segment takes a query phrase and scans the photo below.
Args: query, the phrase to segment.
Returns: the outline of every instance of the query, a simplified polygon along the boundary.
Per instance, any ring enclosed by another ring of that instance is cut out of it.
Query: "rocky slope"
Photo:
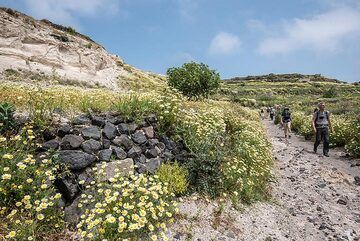
[[[6,80],[10,75],[12,80],[17,79],[24,80],[31,75],[30,79],[39,78],[47,80],[55,79],[62,84],[81,84],[87,86],[102,86],[114,89],[122,89],[127,82],[141,81],[145,84],[155,85],[163,83],[163,77],[154,74],[141,71],[129,65],[125,64],[123,60],[117,56],[108,53],[105,48],[95,42],[88,37],[78,33],[72,28],[54,24],[47,20],[36,20],[26,15],[8,8],[0,8],[0,72],[3,73],[0,79]]]

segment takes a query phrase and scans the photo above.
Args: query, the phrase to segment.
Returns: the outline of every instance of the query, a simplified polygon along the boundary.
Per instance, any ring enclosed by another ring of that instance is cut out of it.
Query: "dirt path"
[[[360,160],[352,160],[344,157],[342,150],[330,150],[330,157],[314,154],[312,150],[312,143],[301,137],[293,135],[289,143],[284,140],[282,130],[269,121],[264,122],[273,145],[273,152],[275,159],[274,174],[276,178],[272,185],[273,202],[257,203],[251,206],[244,207],[243,211],[237,211],[229,205],[223,208],[216,203],[197,200],[190,198],[183,202],[180,209],[184,218],[177,221],[168,234],[171,240],[195,240],[199,241],[222,240],[266,241],[275,240],[288,240],[301,241],[346,240],[353,241],[360,240],[360,186],[354,182],[354,176],[360,176]]]

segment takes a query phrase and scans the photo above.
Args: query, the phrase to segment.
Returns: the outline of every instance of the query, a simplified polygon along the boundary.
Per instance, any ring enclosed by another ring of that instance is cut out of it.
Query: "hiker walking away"
[[[289,110],[289,107],[285,107],[281,115],[281,123],[284,129],[285,138],[290,138],[289,133],[291,133],[291,123],[292,119],[291,118],[291,114]]]
[[[312,123],[313,130],[316,135],[316,139],[314,145],[314,152],[315,154],[322,139],[323,141],[323,152],[324,156],[329,156],[329,131],[330,129],[332,133],[334,131],[333,130],[330,119],[330,112],[325,110],[325,104],[321,101],[318,105],[318,110],[313,114]]]
[[[264,111],[265,110],[261,109],[260,114],[261,119],[263,120],[264,118]]]
[[[273,108],[271,108],[269,114],[271,120],[275,119],[274,118],[275,113]]]

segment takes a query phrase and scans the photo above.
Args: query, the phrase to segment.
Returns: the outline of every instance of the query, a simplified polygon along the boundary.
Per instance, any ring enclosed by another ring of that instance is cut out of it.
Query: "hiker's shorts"
[[[291,132],[291,122],[286,122],[282,124],[284,125],[283,126],[285,134],[286,135]]]

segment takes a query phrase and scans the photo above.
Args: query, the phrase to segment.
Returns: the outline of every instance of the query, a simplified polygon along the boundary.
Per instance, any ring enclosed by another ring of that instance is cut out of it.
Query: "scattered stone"
[[[99,127],[103,127],[105,124],[105,119],[101,117],[97,116],[93,116],[91,121],[92,125],[95,125]]]
[[[181,238],[181,234],[180,233],[176,233],[173,237],[175,239],[180,240]]]
[[[53,140],[48,141],[44,143],[43,142],[42,148],[44,148],[45,150],[54,149],[52,150],[57,150],[59,148],[60,144],[60,143],[57,139],[53,139]]]
[[[126,158],[127,156],[127,154],[122,148],[114,146],[111,146],[112,151],[117,158],[117,159],[122,160]]]
[[[176,148],[176,143],[169,138],[165,136],[163,136],[160,141],[165,144],[166,149],[170,150],[170,151]]]
[[[339,204],[343,205],[347,205],[347,198],[345,197],[340,197],[337,202]]]
[[[123,134],[121,135],[114,138],[116,139],[112,140],[112,143],[118,146],[126,148],[124,149],[126,150],[130,150],[132,148],[133,144],[133,143],[129,137],[127,135]]]
[[[84,137],[84,138],[88,139],[92,139],[99,140],[101,136],[101,130],[96,126],[89,126],[91,127],[87,127],[83,128],[81,132]]]
[[[326,224],[324,223],[323,223],[319,226],[319,230],[323,230],[327,228]]]
[[[160,142],[155,145],[162,151],[164,151],[166,147],[164,143]]]
[[[101,143],[98,141],[91,139],[89,140],[84,141],[81,145],[82,149],[87,153],[91,153],[89,154],[95,153],[101,149]]]
[[[109,162],[112,154],[113,152],[113,150],[109,149],[105,149],[100,151],[99,152],[98,156],[100,161],[104,161]]]
[[[63,150],[59,152],[59,159],[60,163],[64,163],[64,164],[68,165],[69,169],[72,170],[80,170],[85,168],[92,164],[96,159],[96,157],[94,156],[79,150]]]
[[[154,138],[154,128],[151,126],[146,127],[142,128],[142,129],[144,132],[147,138]]]
[[[134,161],[137,163],[146,163],[147,157],[146,159],[145,155],[141,154],[140,157],[135,158]]]
[[[107,139],[111,139],[110,140],[115,138],[117,133],[117,131],[116,126],[110,123],[106,123],[103,130],[103,134]]]
[[[79,148],[84,141],[84,139],[80,136],[75,135],[71,134],[70,134],[63,137],[60,145],[61,147],[61,149],[66,150]]]
[[[80,116],[76,117],[72,123],[75,125],[90,125],[91,121],[88,117],[84,116]]]
[[[111,162],[107,163],[107,165],[105,169],[105,173],[97,173],[97,177],[100,182],[105,181],[107,181],[114,177],[116,174],[120,174],[122,176],[126,176],[130,174],[130,173],[134,171],[134,164],[133,159],[129,158],[122,160],[118,160]],[[102,164],[98,164],[95,166],[100,169]]]
[[[360,177],[359,176],[355,176],[354,179],[354,184],[358,186],[360,186]]]

